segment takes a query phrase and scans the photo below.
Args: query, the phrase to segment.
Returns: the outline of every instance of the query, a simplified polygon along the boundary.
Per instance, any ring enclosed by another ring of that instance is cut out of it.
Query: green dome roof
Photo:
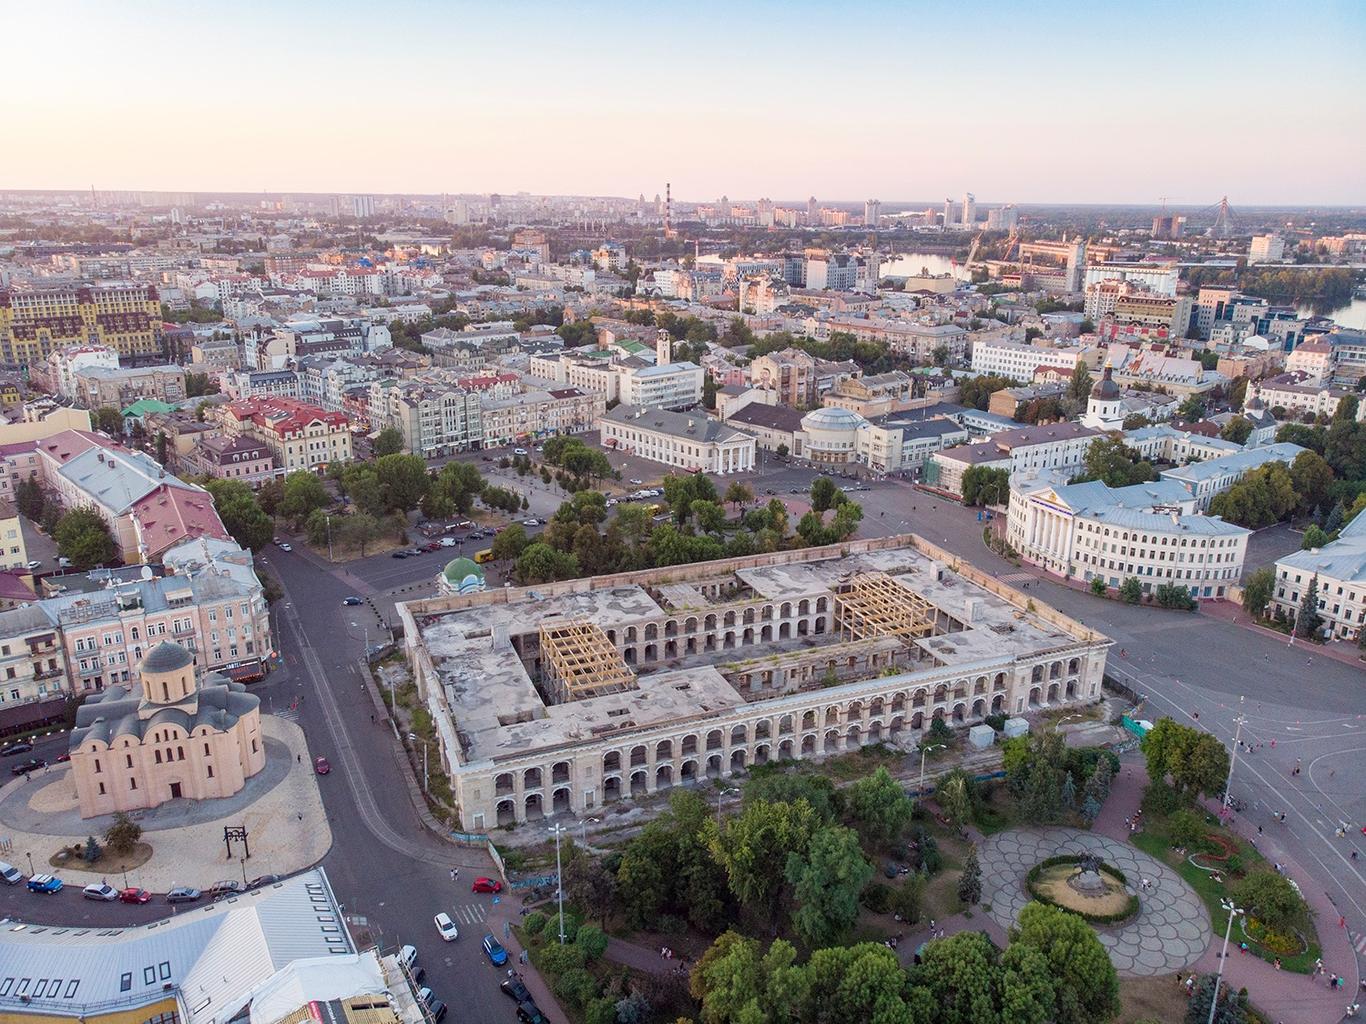
[[[483,569],[471,559],[466,557],[459,557],[448,563],[444,570],[445,579],[453,585],[459,586],[460,582],[472,575],[476,576],[482,581],[485,577]]]

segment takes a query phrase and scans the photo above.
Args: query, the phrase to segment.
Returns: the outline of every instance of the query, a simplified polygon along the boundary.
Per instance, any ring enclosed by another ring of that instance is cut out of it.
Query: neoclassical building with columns
[[[560,814],[592,815],[605,804],[725,776],[771,760],[820,758],[881,741],[910,750],[937,717],[958,728],[997,712],[1011,715],[1099,699],[1109,639],[914,535],[906,535],[514,589],[401,603],[408,662],[439,731],[443,766],[452,780],[463,829],[475,832]]]

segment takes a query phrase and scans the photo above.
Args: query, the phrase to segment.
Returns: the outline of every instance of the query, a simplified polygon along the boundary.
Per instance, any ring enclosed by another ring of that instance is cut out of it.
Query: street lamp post
[[[566,830],[562,824],[556,823],[548,830],[555,840],[556,852],[557,876],[556,875],[559,915],[559,944],[564,944],[566,940],[564,925],[563,904],[563,884],[561,868],[561,852],[560,841]]]
[[[329,563],[333,562],[333,554],[332,541],[330,529],[330,515],[325,515],[329,556]]]
[[[1240,744],[1241,728],[1245,724],[1246,718],[1242,711],[1246,697],[1240,696],[1239,714],[1236,719],[1235,742],[1231,752],[1230,763],[1222,804],[1223,808],[1227,811],[1231,800],[1231,780]]]
[[[944,744],[932,744],[921,748],[922,754],[920,769],[920,775],[917,793],[917,806],[923,799],[924,783],[925,763],[928,752],[938,749],[943,749],[947,746]]]
[[[718,830],[721,825],[722,819],[722,805],[725,796],[738,794],[740,790],[733,788],[724,788],[718,791],[717,816],[717,820]]]
[[[35,873],[31,852],[26,853],[30,870],[30,877]]]
[[[1232,924],[1235,917],[1244,913],[1242,909],[1236,907],[1230,899],[1221,900],[1221,905],[1229,914],[1214,990],[1211,997],[1211,1003],[1207,1024],[1213,1024],[1223,970],[1226,959]]]
[[[588,845],[586,837],[586,827],[588,823],[600,823],[601,819],[597,818],[588,818],[580,820],[581,832],[581,840],[586,849]]]

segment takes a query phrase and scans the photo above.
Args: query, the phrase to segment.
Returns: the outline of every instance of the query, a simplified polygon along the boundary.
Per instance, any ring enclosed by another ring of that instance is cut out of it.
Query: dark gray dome
[[[1092,393],[1093,397],[1103,400],[1111,400],[1121,398],[1121,393],[1119,388],[1112,378],[1112,371],[1111,367],[1105,367],[1101,381],[1094,386]]]
[[[146,672],[161,673],[177,671],[193,664],[193,658],[187,649],[181,645],[169,642],[162,642],[150,651],[142,662],[141,671]]]

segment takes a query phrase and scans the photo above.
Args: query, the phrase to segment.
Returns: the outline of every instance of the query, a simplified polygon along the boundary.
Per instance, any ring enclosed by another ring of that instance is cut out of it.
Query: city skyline
[[[527,2],[516,20],[491,18],[483,7],[403,0],[377,20],[362,6],[344,1],[322,22],[300,4],[243,4],[232,21],[214,21],[150,0],[131,29],[126,7],[24,8],[9,17],[13,37],[62,41],[62,74],[54,75],[49,46],[15,46],[8,69],[11,136],[31,141],[11,151],[2,188],[367,193],[510,193],[651,196],[670,180],[676,197],[877,197],[979,195],[982,203],[1099,203],[1204,207],[1226,194],[1243,205],[1353,205],[1366,200],[1359,168],[1366,157],[1366,138],[1346,126],[1366,122],[1366,8],[1330,0],[1300,8],[1291,24],[1270,4],[1149,5],[1138,19],[1130,8],[1093,9],[1058,3],[1018,11],[1010,5],[865,4],[856,12],[802,4],[692,5],[662,19],[614,2],[573,10]],[[1314,75],[1291,79],[1257,71],[1272,51],[1314,53]],[[1193,59],[1181,39],[1222,39],[1224,58]],[[200,47],[207,47],[222,62],[180,83]],[[822,73],[813,63],[823,40],[835,41]]]

